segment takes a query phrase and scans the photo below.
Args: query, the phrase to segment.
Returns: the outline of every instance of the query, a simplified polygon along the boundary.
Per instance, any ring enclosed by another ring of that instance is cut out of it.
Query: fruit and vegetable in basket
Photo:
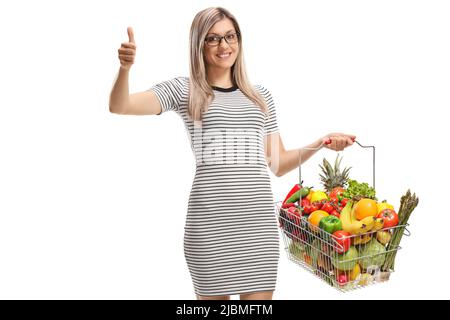
[[[342,224],[341,220],[337,217],[332,215],[330,215],[321,219],[319,223],[319,228],[331,234],[332,234],[337,231],[342,230]]]
[[[392,209],[382,209],[378,215],[376,216],[379,218],[383,219],[385,228],[390,228],[395,226],[398,225],[399,220],[398,217],[397,213]]]
[[[361,268],[359,264],[360,263],[356,263],[355,267],[351,270],[349,274],[350,276],[350,281],[352,281],[356,280],[361,273]]]
[[[389,242],[392,237],[391,233],[389,231],[385,231],[381,230],[377,232],[376,237],[379,242],[384,245],[385,245]]]
[[[303,187],[302,185],[296,184],[290,191],[287,195],[283,202],[283,205],[296,202],[301,198],[305,198],[310,192],[311,188],[307,187]]]
[[[418,204],[419,200],[414,193],[412,195],[409,189],[406,194],[401,197],[400,207],[398,211],[399,225],[403,227],[397,227],[393,232],[392,237],[388,243],[386,248],[388,252],[386,255],[386,259],[381,269],[383,271],[389,271],[394,269],[395,262],[395,258],[397,253],[397,249],[399,245],[400,241],[403,236],[406,225],[412,212]]]
[[[326,212],[322,210],[317,210],[313,212],[308,216],[309,227],[311,231],[318,232],[320,227],[320,221],[324,218],[329,216],[330,215]]]
[[[295,206],[291,206],[288,208],[280,208],[279,213],[279,219],[280,227],[286,231],[287,236],[294,239],[299,237],[300,232],[301,214],[301,210]]]
[[[314,190],[310,187],[294,186],[283,202],[284,209],[280,209],[280,217],[284,217],[286,222],[283,229],[295,235],[297,227],[297,240],[302,242],[301,253],[297,245],[291,245],[289,249],[294,252],[296,257],[311,266],[326,280],[331,280],[335,285],[344,286],[351,283],[355,285],[365,285],[377,279],[389,279],[389,274],[393,269],[398,247],[411,213],[418,204],[418,198],[408,190],[406,194],[402,196],[399,211],[395,210],[394,206],[386,201],[378,201],[375,189],[370,187],[367,183],[349,179],[349,172],[350,168],[340,169],[341,160],[338,154],[333,167],[325,158],[320,166],[322,170],[320,177],[324,190]],[[383,276],[375,277],[372,270],[376,270]]]
[[[352,244],[355,245],[359,245],[364,244],[368,242],[372,239],[372,233],[367,233],[360,236],[354,237],[352,239]]]
[[[379,202],[377,206],[378,206],[378,212],[379,214],[382,210],[386,209],[390,209],[394,210],[394,206],[386,202],[388,201],[384,200],[381,202]]]
[[[355,180],[349,179],[348,182],[348,186],[342,196],[348,199],[361,200],[359,199],[365,198],[370,199],[377,200],[376,196],[376,192],[375,189],[371,187],[366,183],[365,182],[361,183]]]
[[[328,200],[328,196],[327,195],[324,191],[318,190],[312,194],[310,201],[313,204],[319,204],[319,205],[324,203],[324,200]]]
[[[303,255],[305,252],[305,247],[302,243],[298,242],[292,241],[290,245],[289,246],[289,252],[296,258],[300,260],[303,260]]]
[[[336,243],[335,248],[336,252],[340,254],[347,252],[349,250],[351,243],[351,234],[345,231],[341,230],[333,232],[333,238]]]
[[[370,231],[374,232],[383,228],[383,221],[381,218],[377,218],[371,215],[368,215],[360,220],[357,219],[356,211],[357,205],[353,206],[353,201],[349,200],[344,208],[341,213],[340,217],[342,224],[343,230],[348,232],[353,235],[361,235]]]
[[[378,211],[377,201],[376,201],[372,199],[364,198],[356,202],[356,203],[353,208],[356,220],[362,220],[367,217],[373,217],[377,215]]]
[[[348,175],[351,168],[344,168],[341,173],[340,165],[342,158],[339,159],[339,155],[335,159],[334,168],[324,157],[323,161],[323,165],[319,165],[322,171],[320,178],[323,185],[330,198],[336,198],[344,193],[348,178]]]
[[[375,239],[373,239],[367,243],[361,246],[359,253],[361,257],[365,257],[359,260],[359,263],[363,269],[367,269],[368,267],[373,266],[381,267],[385,261],[386,255],[386,249],[384,245],[383,245]]]
[[[342,271],[347,271],[352,270],[355,266],[357,262],[359,255],[358,251],[355,246],[350,246],[348,251],[342,254],[336,254],[332,256],[332,260],[331,261],[334,267],[339,270]]]

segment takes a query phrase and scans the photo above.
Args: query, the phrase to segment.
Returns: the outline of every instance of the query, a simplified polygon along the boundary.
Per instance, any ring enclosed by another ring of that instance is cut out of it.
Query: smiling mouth
[[[231,52],[227,53],[226,53],[215,55],[218,57],[222,59],[225,59],[229,57],[230,55],[231,57]]]

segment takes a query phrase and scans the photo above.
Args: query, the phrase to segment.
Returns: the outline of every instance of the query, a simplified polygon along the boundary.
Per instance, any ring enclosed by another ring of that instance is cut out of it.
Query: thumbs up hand
[[[132,28],[128,26],[127,31],[129,39],[129,41],[121,44],[121,48],[118,49],[119,59],[120,60],[121,68],[126,69],[124,70],[129,70],[134,62],[135,57],[136,53],[136,46],[134,38],[134,33]]]

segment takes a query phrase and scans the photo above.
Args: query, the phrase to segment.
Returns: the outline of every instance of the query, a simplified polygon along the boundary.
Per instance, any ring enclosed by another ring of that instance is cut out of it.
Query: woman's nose
[[[228,48],[229,46],[230,45],[226,42],[225,38],[223,38],[220,40],[219,47],[221,47]]]

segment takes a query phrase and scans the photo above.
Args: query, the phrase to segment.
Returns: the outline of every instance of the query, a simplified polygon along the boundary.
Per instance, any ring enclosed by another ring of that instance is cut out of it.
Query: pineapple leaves
[[[351,168],[344,168],[341,173],[340,168],[342,157],[339,158],[339,153],[336,158],[334,164],[334,168],[324,157],[323,164],[318,166],[321,168],[322,172],[319,176],[322,183],[324,187],[327,192],[331,192],[335,187],[346,187],[348,179],[348,175]]]

